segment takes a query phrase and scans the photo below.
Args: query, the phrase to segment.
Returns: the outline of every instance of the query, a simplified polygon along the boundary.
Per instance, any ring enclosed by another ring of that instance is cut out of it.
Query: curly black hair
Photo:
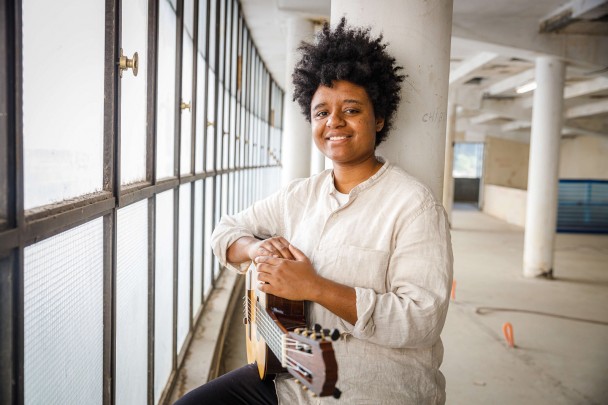
[[[404,68],[396,65],[396,60],[385,51],[387,44],[382,44],[383,36],[374,39],[370,37],[370,28],[357,28],[347,27],[347,20],[343,17],[333,32],[326,22],[313,44],[304,42],[297,48],[302,54],[301,60],[296,64],[292,78],[294,86],[294,95],[293,100],[298,102],[305,117],[310,122],[310,107],[313,96],[320,85],[331,87],[333,81],[344,80],[363,87],[372,103],[375,116],[384,118],[384,126],[376,135],[376,146],[386,139],[392,123],[392,119],[400,100],[400,83],[406,77],[397,73]]]

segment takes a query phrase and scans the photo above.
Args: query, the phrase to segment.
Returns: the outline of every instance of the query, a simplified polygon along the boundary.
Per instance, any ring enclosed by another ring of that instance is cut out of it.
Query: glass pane
[[[70,0],[45,1],[25,0],[23,6],[23,124],[24,150],[24,205],[27,209],[101,190],[103,178],[104,57],[105,51],[105,0],[86,1]],[[78,68],[69,68],[69,61],[78,60]]]
[[[202,302],[202,273],[203,259],[202,255],[203,243],[203,181],[200,180],[195,183],[194,221],[194,238],[193,243],[194,247],[193,270],[193,293],[192,316],[194,317]]]
[[[224,133],[225,129],[224,122],[224,116],[223,118],[224,111],[223,107],[224,91],[223,85],[219,82],[217,108],[218,108],[217,121],[217,130],[216,135],[217,149],[216,153],[217,169],[223,169],[224,165],[222,157],[222,151],[224,148],[225,138]]]
[[[209,56],[208,61],[211,69],[215,69],[215,62],[216,56],[215,58],[216,53],[215,44],[217,36],[216,33],[216,29],[217,25],[216,20],[216,9],[217,1],[210,0],[210,10],[209,37]]]
[[[235,168],[236,132],[236,126],[237,122],[236,117],[236,110],[237,106],[236,103],[236,99],[234,96],[230,96],[230,104],[229,135],[229,168]]]
[[[117,211],[117,264],[116,287],[116,404],[145,404],[147,400],[148,340],[148,229],[148,200],[143,200]]]
[[[453,177],[456,178],[481,178],[483,163],[483,143],[456,143],[454,146],[454,154]]]
[[[173,349],[172,351],[173,337],[173,268],[174,202],[174,191],[170,190],[156,195],[155,262],[155,292],[154,357],[154,403],[157,404],[172,370]]]
[[[224,79],[223,75],[224,67],[225,43],[225,12],[226,14],[225,6],[226,0],[222,0],[218,2],[220,5],[219,9],[220,14],[219,27],[220,25],[219,34],[219,41],[218,70],[217,72],[219,81],[224,84]]]
[[[174,145],[175,137],[174,133],[175,113],[175,80],[176,68],[175,64],[176,54],[176,16],[174,6],[168,0],[161,0],[159,6],[158,65],[158,77],[164,80],[158,80],[157,119],[157,178],[160,179],[174,176]]]
[[[13,315],[15,310],[13,297],[15,289],[14,286],[14,271],[15,265],[11,258],[0,258],[0,320],[1,324],[0,331],[0,362],[3,366],[0,369],[0,403],[7,404],[13,404],[12,382],[15,378],[12,367],[9,366],[13,361],[14,330],[16,329],[16,323]]]
[[[214,211],[214,218],[213,222],[214,226],[218,223],[221,217],[222,201],[221,196],[222,198],[222,186],[223,188],[222,180],[223,176],[215,176],[215,192],[214,196],[215,200]],[[219,275],[219,271],[220,269],[218,260],[213,260],[214,264],[213,269],[214,278],[217,278]]]
[[[102,404],[103,393],[103,219],[99,218],[25,248],[24,259],[24,404]]]
[[[213,183],[214,179],[210,177],[205,179],[205,194],[204,211],[205,209],[204,218],[204,227],[205,231],[204,238],[205,242],[204,249],[204,296],[207,297],[211,289],[212,285],[213,264],[214,259],[210,242],[213,229],[213,208],[214,190]]]
[[[193,60],[193,0],[186,0],[184,3],[184,20],[182,66],[182,97],[181,101],[192,106]],[[192,118],[191,109],[181,108],[181,146],[180,173],[183,174],[191,173],[192,129]]]
[[[121,131],[120,135],[121,151],[121,169],[120,173],[122,185],[146,180],[146,120],[147,100],[146,96],[147,86],[147,45],[148,15],[147,0],[134,0],[122,2],[122,24],[121,29],[123,54],[132,59],[134,53],[138,52],[138,76],[133,76],[132,71],[123,71],[121,82]]]
[[[207,9],[208,5],[207,4],[209,0],[201,0],[199,3],[199,17],[198,24],[199,22],[198,39],[198,43],[199,51],[206,60],[206,48],[207,28],[206,23],[207,25]]]
[[[215,125],[214,120],[215,104],[214,100],[215,84],[215,76],[211,70],[208,71],[209,77],[208,82],[207,105],[208,110],[207,113],[207,129],[206,138],[207,136],[206,145],[207,150],[206,157],[206,171],[213,171],[215,168]]]
[[[197,72],[197,105],[196,112],[197,116],[196,123],[195,158],[195,172],[199,173],[203,171],[204,141],[204,134],[207,126],[205,119],[206,98],[205,93],[205,77],[207,70],[207,66],[200,52],[197,55],[198,59]]]
[[[180,186],[179,193],[179,230],[178,249],[179,253],[178,258],[178,290],[177,339],[177,352],[179,353],[188,333],[190,322],[189,318],[190,308],[190,285],[191,281],[190,277],[191,227],[191,183]]]

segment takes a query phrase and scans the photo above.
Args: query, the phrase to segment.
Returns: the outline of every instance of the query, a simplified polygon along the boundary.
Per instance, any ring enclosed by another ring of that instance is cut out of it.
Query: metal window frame
[[[10,386],[7,403],[24,404],[24,330],[23,257],[25,247],[102,216],[104,237],[103,336],[103,404],[115,403],[116,309],[117,213],[119,209],[143,200],[148,200],[148,405],[154,402],[155,245],[156,195],[168,190],[174,190],[173,303],[174,318],[173,343],[175,349],[177,344],[177,297],[179,214],[179,186],[190,183],[191,191],[190,276],[193,280],[194,236],[194,209],[202,209],[203,228],[202,243],[205,251],[206,206],[194,207],[195,182],[202,181],[203,201],[212,198],[211,219],[214,227],[220,212],[240,209],[251,202],[256,195],[255,186],[267,168],[277,168],[281,165],[255,159],[252,143],[259,134],[254,119],[261,116],[262,109],[270,107],[273,98],[256,93],[262,78],[271,85],[275,85],[264,64],[251,37],[238,0],[208,0],[203,5],[207,10],[206,21],[199,21],[199,1],[194,0],[193,98],[191,174],[180,175],[181,127],[180,113],[183,43],[183,0],[178,0],[176,14],[176,83],[174,138],[174,176],[160,181],[156,178],[157,145],[156,138],[159,14],[159,0],[148,0],[148,60],[146,130],[146,180],[133,185],[122,185],[120,179],[120,85],[116,63],[120,46],[121,0],[105,0],[105,33],[103,147],[103,190],[71,201],[24,210],[22,74],[22,1],[3,2],[0,12],[3,29],[0,33],[0,53],[7,61],[6,76],[0,78],[10,91],[0,94],[6,105],[8,120],[0,138],[7,146],[7,222],[0,229],[0,257],[3,267],[0,271],[11,271],[12,317],[5,321],[12,339],[2,342],[2,350],[10,352],[8,368],[11,382],[0,381],[3,387]],[[204,120],[208,120],[209,70],[214,70],[215,86],[213,95],[215,124],[212,133],[203,129],[203,146],[197,151],[195,139],[197,119],[196,115],[198,78],[198,29],[205,29],[207,33],[204,44],[207,67],[201,97],[205,97]],[[193,281],[190,285],[190,330],[180,355],[174,349],[172,371],[159,402],[164,403],[175,383],[175,379],[207,298],[205,294],[205,270],[212,271],[213,286],[219,271],[213,273],[213,269],[203,269],[201,307],[193,308]],[[230,48],[223,53],[223,71],[219,72],[220,21],[223,6],[225,27],[231,29],[223,38],[224,43],[230,40]],[[228,113],[228,128],[233,128],[234,138],[222,144],[218,116]],[[215,137],[213,170],[207,170],[207,135]],[[211,1],[216,1],[215,26],[215,43],[210,43],[211,15]],[[225,84],[228,96],[221,111],[218,105],[220,79]],[[203,173],[195,173],[196,153],[203,153]],[[225,168],[219,157],[225,147],[228,152],[228,164]],[[209,64],[209,49],[215,47],[215,60]],[[209,195],[205,182],[211,179],[213,195]],[[238,201],[231,201],[238,187]]]

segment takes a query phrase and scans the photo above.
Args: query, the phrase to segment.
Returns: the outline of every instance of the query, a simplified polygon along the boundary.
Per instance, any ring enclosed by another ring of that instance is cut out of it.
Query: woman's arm
[[[448,224],[441,206],[437,205],[428,208],[404,228],[399,237],[396,248],[390,258],[387,276],[391,291],[386,293],[379,293],[366,286],[353,288],[327,279],[317,275],[308,258],[296,248],[289,246],[295,261],[265,256],[257,257],[258,280],[266,282],[258,287],[261,291],[289,299],[313,301],[323,306],[353,326],[349,332],[355,337],[388,347],[409,348],[430,346],[437,340],[445,319],[452,277],[452,256]]]
[[[259,285],[258,290],[284,298],[294,300],[305,300],[318,303],[348,322],[354,324],[357,320],[356,293],[354,288],[332,281],[317,274],[307,256],[294,246],[289,245],[289,251],[295,259],[291,260],[264,255],[254,258],[257,264],[258,280],[267,283]]]

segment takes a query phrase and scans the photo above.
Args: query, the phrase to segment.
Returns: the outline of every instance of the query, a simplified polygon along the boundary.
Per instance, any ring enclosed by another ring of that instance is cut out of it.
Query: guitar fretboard
[[[285,347],[285,335],[283,332],[275,322],[268,314],[266,310],[260,306],[259,302],[256,302],[256,309],[257,325],[258,331],[265,340],[267,345],[283,365],[285,365],[285,355],[284,351]]]

